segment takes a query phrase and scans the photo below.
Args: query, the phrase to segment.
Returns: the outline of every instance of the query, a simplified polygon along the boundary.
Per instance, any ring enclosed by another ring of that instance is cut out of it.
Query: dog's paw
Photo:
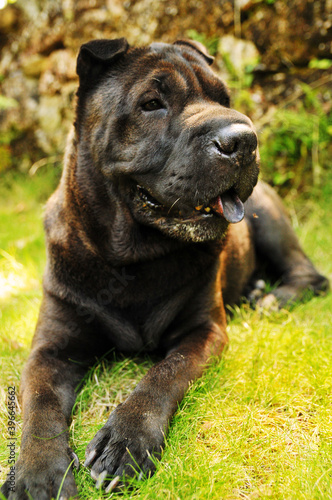
[[[295,305],[300,301],[305,300],[305,294],[307,293],[311,295],[313,294],[308,290],[299,290],[297,287],[289,285],[283,285],[276,288],[269,293],[265,295],[257,301],[256,306],[258,310],[270,312],[276,312],[281,309],[285,308],[289,309]]]
[[[294,291],[288,289],[290,288],[285,286],[278,287],[267,293],[267,286],[264,280],[260,279],[253,283],[248,294],[247,292],[246,298],[254,309],[256,309],[261,312],[276,312],[289,303],[294,297]]]
[[[261,300],[265,293],[266,288],[266,284],[264,280],[263,279],[259,279],[249,284],[247,292],[245,296],[246,300],[254,307],[255,307],[258,301]]]
[[[281,307],[281,305],[274,293],[270,293],[265,295],[256,302],[256,308],[258,311],[277,312]]]
[[[11,470],[6,481],[2,486],[0,491],[5,498],[11,500],[50,500],[54,498],[60,498],[60,500],[78,499],[78,493],[73,474],[70,466],[71,462],[78,469],[79,463],[77,456],[68,448],[68,452],[61,455],[54,456],[50,455],[40,456],[37,458],[29,457],[28,453],[18,459],[18,460]]]
[[[91,476],[96,482],[96,487],[106,486],[106,493],[121,486],[123,480],[127,477],[135,477],[140,479],[153,474],[156,466],[156,460],[160,458],[164,441],[164,435],[158,419],[147,413],[140,413],[125,402],[114,410],[107,422],[97,433],[86,449],[86,457],[85,466],[91,466]]]

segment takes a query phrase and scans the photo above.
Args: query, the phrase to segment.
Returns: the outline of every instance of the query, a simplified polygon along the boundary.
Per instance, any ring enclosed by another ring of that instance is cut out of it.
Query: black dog
[[[157,43],[145,48],[130,48],[125,39],[93,41],[82,46],[76,68],[80,79],[75,127],[66,156],[64,172],[59,187],[48,202],[45,223],[47,237],[48,261],[44,281],[44,296],[32,350],[22,378],[24,424],[20,456],[16,465],[14,486],[8,479],[1,491],[10,499],[48,499],[57,495],[63,477],[72,459],[78,460],[68,445],[68,429],[77,385],[97,356],[114,348],[126,353],[142,351],[164,353],[164,359],[152,368],[124,403],[118,406],[86,449],[86,465],[92,467],[91,476],[112,490],[124,475],[153,471],[152,455],[159,456],[170,419],[190,382],[200,376],[212,356],[220,354],[227,341],[225,305],[238,301],[254,273],[263,261],[270,264],[281,284],[272,294],[282,304],[299,299],[308,288],[316,293],[328,287],[327,280],[317,272],[300,247],[276,194],[265,184],[257,184],[259,158],[256,134],[250,119],[230,108],[229,91],[209,67],[213,60],[198,43],[179,41],[172,45]],[[61,499],[78,495],[73,475],[69,470],[62,488]]]

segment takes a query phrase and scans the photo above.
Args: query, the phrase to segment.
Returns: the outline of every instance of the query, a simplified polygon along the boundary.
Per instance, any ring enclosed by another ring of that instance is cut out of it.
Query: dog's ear
[[[102,71],[104,69],[112,62],[116,60],[122,55],[127,52],[129,45],[125,38],[124,38],[110,40],[104,39],[93,40],[82,45],[77,60],[77,65],[76,70],[80,80],[80,84],[90,83],[96,79]]]
[[[174,41],[174,45],[182,45],[190,48],[194,50],[204,57],[205,61],[210,65],[214,62],[214,57],[209,54],[205,46],[201,43],[197,41],[189,40],[185,39],[183,40],[179,40],[175,42]]]

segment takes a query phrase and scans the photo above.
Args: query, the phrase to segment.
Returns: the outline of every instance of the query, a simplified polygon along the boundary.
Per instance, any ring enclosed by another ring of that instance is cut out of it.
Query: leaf
[[[18,103],[15,99],[8,97],[5,96],[0,94],[0,111],[12,108],[14,108],[18,107],[19,104]]]

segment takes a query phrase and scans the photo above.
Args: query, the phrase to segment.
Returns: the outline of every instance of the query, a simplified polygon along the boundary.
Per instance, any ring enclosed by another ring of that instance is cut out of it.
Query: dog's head
[[[181,40],[173,44],[155,43],[145,48],[130,48],[125,39],[92,41],[82,46],[78,57],[77,70],[80,80],[78,95],[77,133],[80,146],[102,173],[110,193],[118,198],[139,223],[156,227],[167,235],[189,241],[221,240],[229,223],[239,222],[244,216],[243,203],[251,193],[257,181],[259,159],[256,134],[249,118],[230,108],[229,90],[209,67],[213,60],[199,43]]]

